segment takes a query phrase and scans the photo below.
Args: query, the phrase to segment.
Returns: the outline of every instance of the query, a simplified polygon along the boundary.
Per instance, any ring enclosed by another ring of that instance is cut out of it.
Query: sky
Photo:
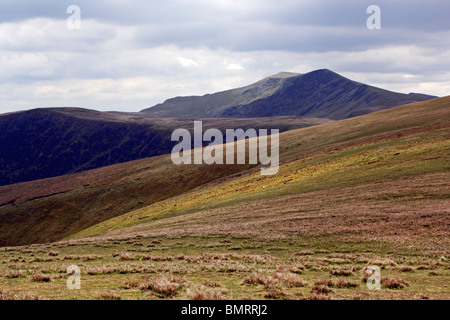
[[[305,73],[318,69],[327,68],[353,80],[404,93],[417,92],[440,96],[450,95],[450,1],[446,0],[216,0],[112,0],[1,0],[0,5],[0,113],[43,107],[57,107],[76,106],[105,111],[139,111],[176,96],[201,95],[248,85],[280,71]],[[374,12],[366,13],[370,4],[380,7],[380,29],[369,29],[366,22]],[[77,11],[67,10],[70,5],[76,5],[81,10],[78,21]]]

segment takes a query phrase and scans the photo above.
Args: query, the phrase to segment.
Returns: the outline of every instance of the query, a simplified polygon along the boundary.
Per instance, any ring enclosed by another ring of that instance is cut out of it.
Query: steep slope
[[[187,191],[214,180],[247,169],[247,165],[237,166],[227,165],[210,167],[206,165],[178,167],[173,164],[169,156],[157,156],[68,175],[20,183],[0,187],[0,245],[17,245],[58,240],[90,226],[94,224]],[[322,123],[327,120],[291,117],[279,118],[237,119],[210,119],[203,122],[204,130],[211,128],[224,128],[243,127],[281,128],[288,129]],[[185,127],[192,131],[193,120],[165,119],[151,119],[152,124],[162,128]],[[96,115],[85,110],[77,110],[82,118],[92,118]]]
[[[192,130],[193,121],[186,119],[181,120],[173,119],[149,119],[136,116],[113,114],[78,108],[52,108],[50,109],[38,109],[4,115],[0,115],[0,150],[5,151],[0,153],[0,185],[4,185],[73,173],[143,158],[169,153],[175,144],[170,139],[173,130],[180,127]],[[252,119],[234,121],[217,119],[213,121],[209,120],[204,123],[205,128],[235,128],[236,126],[262,128],[260,127],[278,128],[282,131],[326,122],[327,120],[292,117],[284,117],[270,120],[257,121]]]
[[[168,130],[158,129],[151,125],[144,125],[119,117],[112,117],[106,118],[95,111],[84,111],[85,115],[90,114],[90,119],[72,115],[67,109],[64,113],[57,109],[36,109],[34,110],[0,116],[0,148],[7,151],[0,154],[0,185],[8,184],[54,176],[81,171],[117,163],[161,154],[167,152],[169,145],[167,141]]]
[[[293,229],[289,219],[284,220],[287,225],[282,224],[277,212],[290,212],[285,197],[325,190],[336,193],[343,188],[372,184],[373,191],[378,192],[398,180],[402,187],[417,185],[396,195],[394,186],[376,196],[392,199],[396,197],[436,199],[427,205],[435,208],[427,209],[442,215],[441,209],[446,206],[443,199],[448,191],[448,181],[450,166],[450,96],[426,102],[417,103],[354,118],[284,133],[280,136],[281,166],[278,174],[273,176],[261,176],[256,168],[224,180],[202,186],[192,191],[131,212],[91,227],[77,234],[73,238],[81,238],[89,236],[156,236],[160,235],[183,236],[190,234],[207,236],[229,234],[240,236],[263,232],[268,237],[276,235],[286,228]],[[258,219],[263,216],[271,221],[270,227],[253,229]],[[421,179],[428,181],[436,179],[433,193],[427,194],[428,185],[421,186]],[[422,228],[419,234],[421,238],[426,230]],[[326,201],[326,196],[320,196],[321,201]],[[369,196],[365,187],[365,198]],[[426,175],[435,174],[434,178]],[[341,202],[348,198],[340,198]],[[333,211],[333,206],[327,209]],[[251,211],[252,215],[246,216]]]
[[[268,77],[248,86],[202,96],[180,97],[169,99],[163,103],[141,111],[145,116],[156,117],[201,118],[220,118],[223,113],[229,108],[235,105],[245,105],[259,99],[267,97],[279,90],[283,87],[288,79],[299,76],[301,74],[283,72],[273,76]]]
[[[94,224],[120,215],[130,211],[185,192],[211,181],[249,168],[249,166],[189,166],[179,167],[173,164],[169,156],[158,156],[152,158],[148,158],[68,175],[5,186],[0,187],[0,246],[39,243],[59,240]]]
[[[350,80],[326,69],[321,69],[306,74],[282,73],[269,77],[249,86],[198,97],[179,97],[170,99],[163,103],[141,111],[145,115],[151,117],[195,117],[214,118],[227,117],[238,118],[284,116],[308,116],[333,119],[337,120],[360,115],[401,105],[414,102],[428,100],[435,97],[418,94],[401,94],[370,86]]]

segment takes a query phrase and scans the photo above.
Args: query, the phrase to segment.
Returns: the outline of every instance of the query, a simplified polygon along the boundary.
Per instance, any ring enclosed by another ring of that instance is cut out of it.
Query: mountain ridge
[[[103,112],[73,107],[71,108],[45,108],[0,115],[0,150],[9,150],[0,154],[0,185],[5,185],[79,172],[119,163],[170,153],[175,143],[171,141],[171,133],[178,128],[193,130],[193,119],[174,119],[168,118],[160,119]],[[322,123],[329,120],[303,117],[277,117],[269,120],[265,118],[251,119],[203,119],[204,127],[224,129],[231,128],[277,128],[283,131]]]
[[[320,69],[304,74],[282,72],[265,78],[253,84],[243,87],[200,96],[175,97],[149,108],[141,110],[140,113],[150,117],[189,117],[236,118],[282,116],[307,116],[325,118],[337,120],[360,115],[397,106],[431,99],[436,97],[421,94],[405,94],[393,92],[348,79],[328,69]]]
[[[133,160],[169,153],[174,145],[170,137],[174,129],[192,127],[192,119],[203,120],[205,128],[230,129],[243,128],[288,130],[356,116],[390,108],[402,104],[426,100],[433,97],[415,93],[407,95],[388,91],[350,80],[327,69],[321,69],[304,74],[283,72],[270,76],[248,86],[201,96],[173,98],[158,106],[136,113],[104,112],[74,107],[34,109],[0,115],[0,150],[9,150],[0,154],[0,185],[4,185],[78,172]]]

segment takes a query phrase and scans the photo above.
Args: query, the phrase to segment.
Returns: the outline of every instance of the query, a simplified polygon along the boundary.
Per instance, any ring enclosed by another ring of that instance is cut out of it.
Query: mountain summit
[[[282,72],[263,79],[249,86],[201,96],[179,97],[174,98],[140,112],[149,117],[202,118],[238,118],[284,116],[304,116],[326,118],[337,120],[365,114],[409,103],[427,100],[435,97],[418,94],[405,94],[393,92],[353,81],[327,69],[321,69],[305,74]]]

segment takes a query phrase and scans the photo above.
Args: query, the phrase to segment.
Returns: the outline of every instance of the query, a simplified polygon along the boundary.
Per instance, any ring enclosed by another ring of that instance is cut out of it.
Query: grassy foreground
[[[298,235],[284,238],[226,236],[134,237],[28,246],[28,247],[4,249],[0,252],[0,299],[7,299],[449,299],[449,263],[446,256],[440,255],[446,250],[442,247],[427,246],[423,240],[419,245],[410,243],[401,235],[397,237],[405,241],[380,242],[371,240],[372,235],[362,241],[356,232],[354,237],[343,235],[342,226],[334,231],[331,226],[327,236]],[[382,285],[381,290],[369,290],[365,284],[364,269],[370,265],[377,265],[381,267]],[[68,265],[78,265],[81,270],[81,290],[68,290],[66,286]],[[330,216],[316,223],[317,227],[333,218]],[[410,224],[412,219],[401,219]]]

